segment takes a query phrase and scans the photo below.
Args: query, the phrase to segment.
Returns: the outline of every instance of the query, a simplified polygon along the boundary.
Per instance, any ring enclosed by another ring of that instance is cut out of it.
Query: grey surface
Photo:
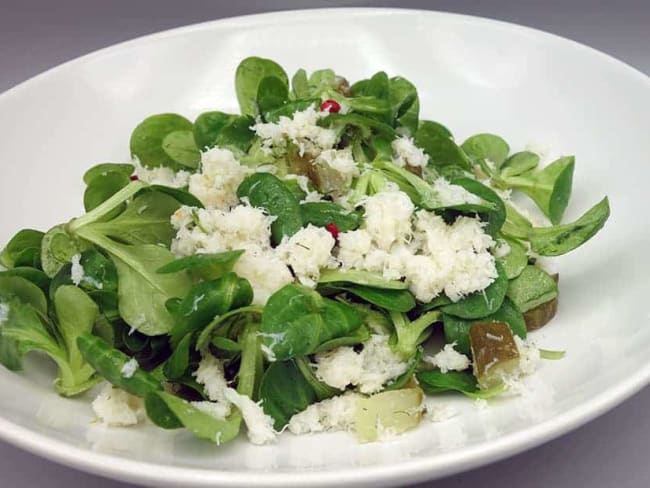
[[[111,44],[168,28],[235,15],[309,7],[376,6],[396,6],[450,11],[499,19],[531,26],[577,40],[617,57],[650,74],[650,0],[593,1],[589,0],[510,0],[380,1],[301,1],[133,0],[0,0],[0,91],[67,60]],[[487,488],[508,486],[534,488],[543,487],[638,488],[650,486],[650,465],[647,452],[650,445],[650,389],[647,388],[618,408],[574,432],[531,451],[490,466],[421,486],[444,488],[471,486]],[[96,488],[124,488],[132,485],[107,480],[71,470],[36,457],[0,441],[0,487],[23,488],[38,486],[59,487],[92,486]]]

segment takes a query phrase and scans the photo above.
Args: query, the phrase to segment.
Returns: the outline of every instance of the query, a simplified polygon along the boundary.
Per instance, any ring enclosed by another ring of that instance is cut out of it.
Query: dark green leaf
[[[519,309],[523,313],[551,300],[558,296],[558,287],[556,281],[547,273],[543,270],[535,266],[526,266],[519,276],[509,282],[507,293],[508,297]]]
[[[138,195],[127,207],[122,213],[110,221],[93,223],[86,225],[89,229],[128,244],[154,244],[169,247],[172,239],[176,233],[170,222],[170,217],[180,206],[177,200],[167,194],[150,191]]]
[[[171,275],[159,274],[155,271],[174,258],[170,251],[158,245],[144,245],[132,246],[120,244],[92,230],[87,227],[78,230],[79,235],[107,251],[116,265],[119,282],[119,310],[122,317],[130,326],[147,335],[157,335],[170,332],[174,320],[165,307],[165,303],[169,298],[185,296],[190,289],[191,283],[188,275],[181,273]]]
[[[407,290],[383,289],[360,285],[350,284],[336,284],[331,287],[336,290],[346,291],[374,305],[387,310],[392,310],[400,312],[407,312],[411,310],[415,307],[416,303],[415,299],[411,293]]]
[[[486,390],[480,390],[477,382],[474,376],[468,372],[451,371],[444,373],[438,370],[429,370],[417,373],[416,376],[420,386],[426,394],[434,394],[452,391],[456,391],[464,394],[472,398],[481,398],[485,399],[490,398],[502,392],[504,388],[494,388]]]
[[[456,165],[466,169],[470,169],[470,159],[463,151],[446,133],[446,129],[438,124],[423,121],[419,126],[415,136],[415,142],[418,147],[421,147],[430,158],[430,166],[437,168],[452,165]]]
[[[149,393],[163,390],[162,384],[151,374],[138,367],[132,376],[128,377],[124,376],[123,367],[132,359],[120,351],[111,347],[101,339],[90,334],[82,334],[77,339],[77,345],[85,360],[104,378],[112,384],[137,396],[144,397]]]
[[[181,165],[191,168],[197,168],[201,159],[201,154],[195,143],[192,129],[186,130],[178,130],[170,132],[163,137],[162,144],[162,148],[169,158]]]
[[[257,96],[257,102],[259,113],[263,115],[270,111],[277,109],[288,102],[288,86],[286,80],[273,76],[268,76],[261,79],[258,87]]]
[[[182,271],[188,271],[204,280],[213,280],[218,278],[229,272],[239,258],[245,252],[242,250],[233,250],[214,254],[198,254],[176,259],[158,269],[157,273],[176,273]]]
[[[362,217],[359,212],[348,210],[337,204],[332,202],[308,202],[300,204],[300,209],[302,217],[303,226],[310,224],[321,227],[324,227],[333,222],[341,233],[357,229],[361,223]]]
[[[237,191],[238,198],[247,197],[251,205],[265,210],[269,214],[277,217],[271,226],[273,244],[279,244],[284,236],[291,236],[302,228],[302,217],[298,201],[291,191],[286,187],[280,179],[269,173],[254,173],[246,178],[240,185]]]
[[[127,177],[129,177],[135,172],[135,165],[128,163],[101,163],[92,167],[85,172],[83,176],[83,180],[86,185],[89,185],[96,177],[103,176],[108,173],[117,173],[122,174]]]
[[[589,210],[573,223],[566,224],[549,227],[536,227],[529,230],[529,239],[532,250],[537,253],[543,256],[557,256],[568,253],[583,244],[596,234],[604,225],[610,214],[610,209],[607,197],[605,198]]]
[[[522,151],[514,154],[507,159],[500,168],[500,176],[505,177],[518,176],[533,170],[538,166],[540,159],[538,155],[529,151]]]
[[[26,279],[40,288],[45,292],[48,290],[50,283],[50,278],[43,272],[38,269],[30,267],[16,267],[4,271],[0,271],[0,277],[7,277],[14,276]]]
[[[520,190],[528,195],[537,205],[544,214],[550,219],[553,224],[559,224],[570,199],[575,161],[573,156],[560,158],[541,170],[522,174],[518,176],[500,178],[496,181],[499,185]]]
[[[22,229],[12,237],[0,254],[0,263],[7,268],[12,268],[16,266],[21,266],[40,267],[40,251],[44,233],[33,229]]]
[[[174,312],[174,324],[171,330],[171,339],[174,346],[189,333],[196,332],[206,326],[215,318],[231,310],[247,306],[251,303],[253,296],[253,291],[248,281],[231,272],[213,281],[202,282],[193,286],[178,305]]]
[[[377,273],[359,270],[349,270],[345,271],[337,269],[327,269],[322,271],[319,280],[319,284],[353,284],[382,289],[395,290],[407,290],[408,284],[402,281],[396,280],[387,280],[382,275]]]
[[[291,284],[285,286],[270,297],[264,309],[261,332],[263,344],[271,351],[278,360],[283,360],[312,353],[323,343],[336,338],[346,336],[361,326],[362,320],[361,315],[353,308],[345,304],[324,298],[311,289],[298,285]]]
[[[310,405],[318,401],[317,395],[293,360],[272,363],[263,376],[260,389],[260,397],[264,411],[275,420],[274,427],[279,431],[287,424],[292,416],[302,411]]]
[[[489,161],[493,163],[498,170],[507,158],[510,150],[509,146],[506,141],[497,135],[484,133],[474,135],[468,138],[461,146],[464,152],[472,159],[476,162],[481,161]]]
[[[419,109],[419,100],[416,88],[411,82],[404,78],[400,77],[394,77],[389,80],[389,101],[391,105],[393,116],[397,125],[406,129],[411,136],[415,135],[418,129]]]
[[[164,113],[148,117],[135,128],[131,136],[130,143],[130,149],[132,156],[138,157],[139,163],[146,167],[151,168],[162,166],[167,167],[175,170],[182,169],[185,165],[180,164],[169,156],[163,147],[163,142],[166,136],[171,133],[177,131],[192,131],[192,123],[184,117],[177,114],[169,113]]]
[[[121,172],[107,171],[94,177],[85,190],[83,198],[84,203],[84,207],[87,212],[94,209],[123,188],[129,184],[130,180],[128,176]],[[107,219],[118,214],[122,211],[123,207],[117,207],[112,214],[106,217]]]
[[[192,335],[187,333],[178,343],[172,354],[164,365],[164,373],[167,378],[172,380],[179,379],[184,375],[189,365],[189,359],[190,347]]]
[[[259,87],[262,80],[267,77],[276,77],[284,83],[288,88],[288,78],[286,73],[283,68],[272,60],[258,57],[248,57],[241,61],[236,70],[235,77],[235,86],[237,97],[242,114],[254,116],[260,114],[257,104],[257,99]]]

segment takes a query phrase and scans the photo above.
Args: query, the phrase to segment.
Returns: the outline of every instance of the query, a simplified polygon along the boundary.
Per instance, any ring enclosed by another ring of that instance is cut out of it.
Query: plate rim
[[[531,427],[454,451],[431,456],[421,456],[390,465],[368,465],[345,468],[336,471],[278,472],[223,471],[212,469],[162,465],[146,461],[136,461],[75,446],[14,423],[0,415],[0,438],[22,449],[52,461],[87,472],[119,480],[166,487],[176,483],[200,487],[215,486],[248,487],[252,485],[273,488],[310,485],[317,486],[330,486],[344,482],[356,486],[369,483],[377,483],[382,485],[411,483],[441,477],[468,470],[500,460],[540,445],[578,428],[620,404],[650,383],[650,363],[621,382],[557,416]],[[352,7],[285,10],[222,18],[163,30],[110,45],[56,65],[0,93],[0,104],[56,74],[82,63],[139,44],[152,42],[169,37],[221,26],[251,25],[260,22],[273,22],[275,17],[282,21],[291,16],[357,15],[366,16],[383,16],[398,13],[406,15],[423,15],[442,18],[450,18],[476,24],[486,24],[559,42],[609,64],[642,82],[650,89],[650,77],[635,67],[599,50],[565,37],[528,26],[490,18],[434,10],[395,8]]]

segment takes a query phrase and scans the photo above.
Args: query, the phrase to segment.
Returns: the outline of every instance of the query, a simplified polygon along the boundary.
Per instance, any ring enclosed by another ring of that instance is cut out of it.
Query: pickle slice
[[[424,397],[421,388],[406,388],[398,390],[385,391],[357,401],[355,424],[358,440],[363,443],[373,442],[389,436],[396,435],[417,427],[423,414],[422,402]]]
[[[498,385],[502,380],[503,376],[513,372],[519,367],[520,354],[510,329],[507,324],[500,322],[478,322],[473,324],[469,331],[470,345],[472,353],[474,374],[481,389],[487,389]]]

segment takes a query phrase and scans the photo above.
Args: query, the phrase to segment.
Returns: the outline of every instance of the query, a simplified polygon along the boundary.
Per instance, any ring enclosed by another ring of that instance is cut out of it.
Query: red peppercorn
[[[340,104],[336,101],[331,99],[329,99],[325,101],[320,105],[320,110],[326,112],[333,113],[337,113],[339,112],[341,108]]]
[[[339,235],[339,230],[336,224],[332,222],[329,222],[325,227],[327,231],[329,231],[332,236],[335,240],[337,240]]]
[[[135,181],[139,180],[139,178],[136,174],[130,176],[130,181]]]

